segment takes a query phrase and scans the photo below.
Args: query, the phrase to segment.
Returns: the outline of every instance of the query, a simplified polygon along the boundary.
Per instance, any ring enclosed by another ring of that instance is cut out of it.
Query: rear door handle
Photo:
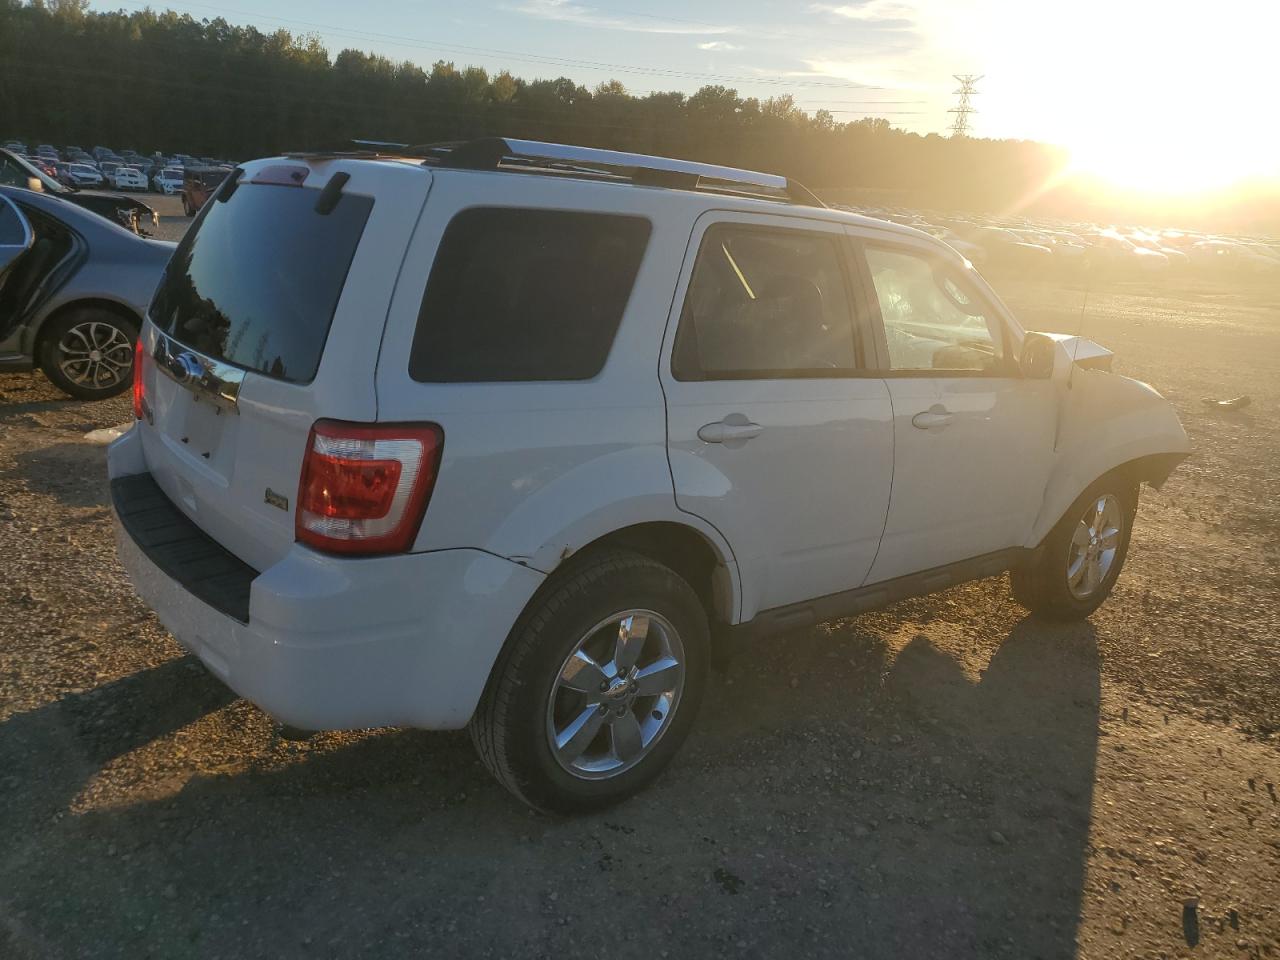
[[[731,422],[726,420],[705,424],[697,432],[697,436],[706,443],[730,443],[736,441],[743,442],[759,435],[763,428],[758,424],[749,421],[741,422]]]
[[[954,415],[940,404],[936,404],[926,411],[916,414],[911,421],[914,427],[925,430],[937,430],[945,428],[952,422]]]

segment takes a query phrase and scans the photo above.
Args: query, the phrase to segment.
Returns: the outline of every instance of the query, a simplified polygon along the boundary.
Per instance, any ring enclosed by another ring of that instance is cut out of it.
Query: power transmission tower
[[[977,93],[975,86],[985,75],[952,75],[960,84],[960,88],[953,92],[959,99],[956,107],[951,108],[948,112],[956,115],[951,127],[951,136],[956,137],[966,137],[969,133],[969,116],[976,112],[976,108],[972,106],[970,98]]]

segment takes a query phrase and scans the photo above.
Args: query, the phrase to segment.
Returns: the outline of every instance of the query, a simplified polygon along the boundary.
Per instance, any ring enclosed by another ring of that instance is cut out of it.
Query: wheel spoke
[[[1069,585],[1073,587],[1079,585],[1081,580],[1088,565],[1087,558],[1087,554],[1080,553],[1072,562],[1068,568],[1067,576]]]
[[[660,659],[638,671],[635,682],[638,694],[644,696],[657,696],[674,688],[681,671],[681,664],[672,657],[667,656]]]
[[[622,716],[613,718],[610,723],[610,734],[611,744],[614,754],[620,761],[625,762],[639,755],[643,749],[643,741],[641,729],[638,720],[631,711],[627,709]]]
[[[1099,537],[1100,544],[1103,548],[1108,550],[1115,549],[1118,545],[1120,530],[1114,526],[1110,526],[1101,533]]]
[[[1086,566],[1086,573],[1084,585],[1086,592],[1091,593],[1098,587],[1102,579],[1101,567],[1098,559],[1095,557],[1090,559]]]
[[[63,340],[59,345],[61,349],[65,352],[75,349],[71,344],[70,338],[73,336],[79,340],[82,346],[82,352],[87,355],[92,351],[95,347],[81,326],[76,326],[69,330]]]
[[[650,624],[650,618],[642,615],[631,615],[620,621],[615,649],[614,664],[618,675],[627,672],[635,665],[646,640]]]
[[[1078,548],[1083,549],[1089,545],[1092,534],[1090,527],[1082,520],[1077,526],[1072,537],[1072,545]]]
[[[604,711],[597,705],[591,705],[585,709],[567,726],[556,735],[556,746],[563,760],[570,762],[577,759],[586,749],[598,733],[605,717]]]
[[[569,661],[560,675],[559,682],[561,686],[584,693],[597,694],[608,685],[608,680],[601,666],[583,651],[579,649]]]
[[[1094,514],[1093,521],[1090,525],[1091,532],[1096,535],[1104,526],[1107,507],[1107,501],[1105,497],[1099,499],[1094,506]]]

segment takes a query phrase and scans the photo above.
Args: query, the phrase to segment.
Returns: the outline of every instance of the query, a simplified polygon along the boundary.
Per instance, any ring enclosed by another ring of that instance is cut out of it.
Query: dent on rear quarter
[[[1102,370],[1076,367],[1064,392],[1057,434],[1056,455],[1041,510],[1026,546],[1036,547],[1084,490],[1102,475],[1123,466],[1134,464],[1134,480],[1162,483],[1174,466],[1191,453],[1191,445],[1172,405],[1148,384]]]

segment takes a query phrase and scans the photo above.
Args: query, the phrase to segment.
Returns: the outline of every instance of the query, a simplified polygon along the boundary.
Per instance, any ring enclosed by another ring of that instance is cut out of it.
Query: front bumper
[[[143,545],[121,520],[121,503],[114,510],[119,555],[137,590],[182,646],[197,656],[232,689],[284,723],[305,729],[348,729],[391,725],[453,730],[465,726],[474,711],[493,664],[516,618],[545,577],[540,573],[479,550],[460,549],[360,559],[331,557],[295,544],[281,560],[249,582],[247,623],[215,607],[207,589],[203,600],[157,563],[154,544]],[[138,438],[132,430],[110,447],[108,468],[113,479],[144,473]]]

